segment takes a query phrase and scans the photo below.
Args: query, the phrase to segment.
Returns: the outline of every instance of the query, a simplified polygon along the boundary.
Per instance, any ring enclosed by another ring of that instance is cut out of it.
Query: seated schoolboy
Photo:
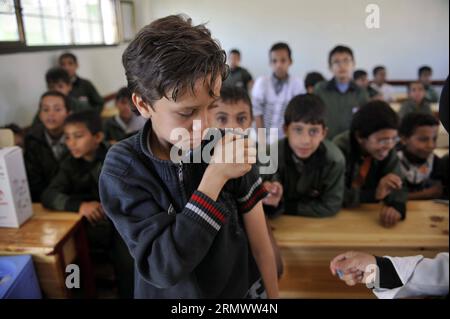
[[[70,153],[61,163],[57,173],[41,196],[43,206],[52,210],[76,212],[85,217],[88,222],[87,233],[92,254],[106,253],[111,260],[115,268],[120,297],[131,298],[133,294],[133,261],[124,243],[105,214],[99,198],[98,184],[100,173],[107,150],[107,146],[103,141],[103,136],[100,116],[94,111],[84,111],[69,115],[66,119],[64,127],[65,142]]]
[[[370,99],[382,99],[382,96],[380,92],[379,92],[370,85],[368,77],[368,73],[364,70],[360,69],[353,72],[353,79],[356,85],[365,90],[366,90],[368,94]]]
[[[82,78],[78,76],[77,71],[79,66],[77,57],[73,53],[67,52],[62,54],[59,58],[59,66],[67,71],[71,80],[72,86],[71,90],[69,94],[72,97],[80,101],[88,102],[91,107],[99,113],[102,111],[104,102],[103,98],[99,94],[95,87],[89,80]]]
[[[33,202],[39,202],[43,190],[49,185],[52,178],[56,175],[60,162],[68,155],[64,137],[64,121],[70,112],[70,108],[66,96],[59,92],[55,91],[48,91],[41,96],[39,104],[39,110],[38,114],[41,124],[31,127],[24,140],[24,159],[30,191]]]
[[[400,164],[395,149],[398,139],[398,117],[388,104],[382,101],[372,101],[363,106],[353,117],[350,130],[337,136],[334,141],[343,153],[346,159],[346,177],[345,182],[344,205],[348,207],[357,206],[361,203],[382,202],[383,204],[380,214],[380,219],[383,225],[387,227],[393,226],[399,221],[405,218],[406,212],[407,191],[402,179]]]
[[[433,71],[431,67],[427,66],[423,66],[419,68],[418,73],[418,79],[424,86],[426,93],[426,98],[430,103],[434,103],[439,101],[439,96],[435,89],[433,88],[432,83],[432,75]]]
[[[269,190],[273,188],[273,182],[279,182],[283,187],[283,196],[271,195],[263,202],[269,206],[277,206],[282,205],[285,214],[313,217],[327,217],[335,215],[342,207],[344,187],[345,159],[338,147],[330,141],[325,139],[327,132],[325,120],[325,106],[319,97],[310,94],[295,96],[289,103],[284,116],[284,127],[286,138],[278,140],[278,154],[272,154],[278,158],[278,172],[266,178],[265,187]]]
[[[304,81],[304,85],[306,92],[307,93],[311,94],[314,92],[314,88],[316,84],[321,82],[325,80],[325,79],[321,73],[317,72],[309,72],[305,77]]]
[[[400,166],[408,188],[408,199],[437,199],[442,195],[443,187],[442,183],[443,175],[443,165],[442,161],[434,152],[436,145],[439,127],[439,121],[433,116],[428,114],[418,113],[410,113],[404,117],[400,125],[399,134],[401,138],[401,149],[397,152],[400,162]]]
[[[243,132],[248,133],[253,121],[251,100],[245,89],[234,87],[230,87],[222,86],[220,94],[220,99],[213,104],[209,109],[208,120],[210,127],[225,129],[239,129]],[[271,229],[268,224],[268,230],[271,241],[273,247],[276,260],[278,277],[282,276],[283,266],[280,251],[277,245]]]
[[[383,66],[376,66],[373,70],[373,80],[370,86],[375,90],[381,94],[380,100],[381,99],[384,101],[389,103],[394,101],[395,100],[394,95],[394,89],[392,85],[388,84],[386,79],[387,77],[387,72],[385,67]]]
[[[357,86],[352,80],[352,76],[355,64],[353,52],[349,47],[339,45],[332,49],[329,54],[328,61],[330,70],[333,74],[332,80],[319,82],[314,89],[314,94],[318,95],[326,105],[326,121],[328,129],[327,138],[331,140],[337,135],[349,129],[351,119],[353,114],[359,107],[368,102],[369,98],[367,91]]]
[[[110,118],[105,121],[104,126],[105,140],[112,144],[113,144],[137,132],[144,126],[145,122],[144,118],[134,113],[131,108],[131,94],[127,87],[122,87],[118,92],[115,99],[115,105],[118,110],[118,114]]]
[[[402,118],[409,113],[416,112],[428,114],[432,114],[430,103],[425,99],[426,93],[424,86],[421,82],[417,81],[415,82],[411,82],[408,86],[408,99],[402,103],[399,113],[400,118]]]
[[[72,88],[72,84],[68,73],[64,69],[57,67],[48,70],[45,76],[47,87],[49,91],[55,91],[59,92],[65,96],[68,103],[72,112],[77,112],[91,109],[90,105],[85,101],[80,101],[70,96],[69,94]],[[39,114],[36,114],[33,120],[32,126],[40,123]]]
[[[278,296],[276,265],[268,233],[261,199],[267,195],[256,169],[256,149],[241,141],[243,137],[228,133],[215,144],[211,161],[183,162],[176,155],[178,150],[197,149],[202,143],[203,129],[208,128],[208,108],[219,98],[222,80],[226,75],[226,55],[204,25],[193,26],[191,20],[184,16],[169,16],[154,21],[139,32],[123,53],[123,62],[133,103],[144,118],[149,119],[139,133],[114,145],[107,155],[100,179],[100,197],[106,214],[111,218],[127,244],[135,260],[137,278],[135,293],[136,298],[238,298],[267,296],[273,298]],[[245,146],[235,148],[238,143]]]

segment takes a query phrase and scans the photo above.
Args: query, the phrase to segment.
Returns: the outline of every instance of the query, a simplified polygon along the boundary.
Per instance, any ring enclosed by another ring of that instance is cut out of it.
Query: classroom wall
[[[415,79],[418,65],[429,64],[434,68],[435,78],[446,79],[449,69],[449,0],[443,0],[313,0],[259,0],[255,1],[231,0],[224,1],[198,0],[151,0],[150,5],[151,19],[162,17],[169,14],[186,13],[192,17],[195,23],[208,22],[213,34],[227,50],[235,47],[240,49],[243,55],[243,64],[256,76],[269,72],[268,65],[268,50],[275,41],[286,41],[291,45],[294,55],[293,73],[302,77],[309,71],[318,70],[329,76],[327,65],[327,54],[332,47],[339,43],[348,44],[354,49],[357,66],[371,70],[375,64],[383,64],[388,68],[389,76],[393,79]],[[380,29],[369,29],[365,28],[366,4],[377,3],[381,9]]]
[[[449,0],[379,0],[375,1],[361,0],[317,0],[313,1],[301,0],[226,0],[135,0],[136,10],[136,20],[138,28],[157,18],[170,14],[186,13],[192,17],[195,23],[207,23],[213,34],[226,50],[237,46],[243,53],[243,65],[255,76],[269,73],[267,50],[275,41],[287,41],[292,46],[294,62],[291,72],[303,78],[308,71],[317,70],[328,76],[327,53],[337,43],[349,44],[354,50],[358,67],[370,69],[376,64],[384,64],[388,69],[389,77],[393,79],[415,79],[418,65],[429,64],[434,68],[434,78],[445,79],[449,69]],[[63,51],[40,52],[0,55],[0,126],[12,122],[27,126],[36,111],[39,96],[45,89],[44,75],[47,69],[55,64],[57,56]],[[80,58],[79,74],[92,80],[102,95],[107,95],[126,83],[120,57],[127,44],[114,47],[71,50]],[[369,29],[365,27],[366,5],[372,2],[377,3],[381,10],[380,29]]]

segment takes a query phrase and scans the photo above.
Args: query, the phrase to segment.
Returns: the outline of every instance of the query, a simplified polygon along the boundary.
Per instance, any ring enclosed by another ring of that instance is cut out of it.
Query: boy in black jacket
[[[124,52],[123,61],[134,105],[143,117],[150,119],[139,133],[114,145],[107,155],[100,178],[100,195],[103,208],[112,220],[128,246],[136,263],[135,298],[236,298],[265,296],[264,287],[268,297],[278,297],[276,266],[266,226],[261,200],[267,194],[255,169],[256,151],[253,147],[238,147],[235,153],[228,151],[244,138],[228,134],[215,145],[211,164],[202,162],[186,164],[172,155],[180,149],[197,149],[201,143],[203,129],[208,127],[207,118],[208,108],[219,96],[222,79],[226,77],[225,53],[203,25],[193,26],[190,19],[180,16],[169,16],[153,22],[142,29]],[[238,162],[239,156],[245,161]]]

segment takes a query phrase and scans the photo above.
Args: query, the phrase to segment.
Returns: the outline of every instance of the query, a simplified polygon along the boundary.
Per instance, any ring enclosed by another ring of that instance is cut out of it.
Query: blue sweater
[[[106,213],[111,219],[127,245],[135,261],[135,298],[242,298],[247,296],[249,289],[260,277],[252,255],[242,221],[242,215],[251,210],[266,194],[256,168],[241,178],[228,181],[222,190],[217,201],[196,190],[207,166],[205,163],[193,164],[180,164],[158,159],[149,151],[147,142],[151,131],[151,121],[148,121],[143,129],[137,134],[113,146],[108,153],[103,166],[99,184],[101,202]]]

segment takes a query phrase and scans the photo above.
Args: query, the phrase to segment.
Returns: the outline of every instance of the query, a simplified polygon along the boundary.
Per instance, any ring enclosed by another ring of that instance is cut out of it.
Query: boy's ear
[[[95,134],[95,138],[97,142],[97,143],[101,143],[104,139],[104,134],[103,132],[99,132]]]
[[[132,96],[132,101],[141,115],[142,116],[148,119],[152,117],[153,111],[152,107],[143,100],[141,96],[140,96],[135,93],[133,93]]]
[[[283,126],[283,130],[285,137],[287,135],[288,127],[285,123]]]

